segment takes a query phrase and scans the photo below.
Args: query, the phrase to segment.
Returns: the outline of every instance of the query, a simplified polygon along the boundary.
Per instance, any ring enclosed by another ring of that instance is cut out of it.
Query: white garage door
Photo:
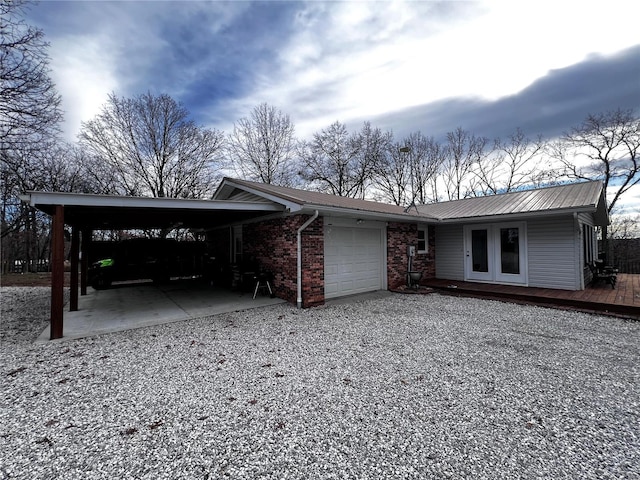
[[[325,226],[324,247],[325,299],[383,289],[383,251],[382,230],[378,228],[360,228]]]

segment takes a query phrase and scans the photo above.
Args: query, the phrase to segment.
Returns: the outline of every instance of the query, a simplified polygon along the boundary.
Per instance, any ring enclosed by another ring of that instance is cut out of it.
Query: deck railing
[[[632,274],[640,274],[640,261],[617,261],[612,264],[617,267],[619,273]]]

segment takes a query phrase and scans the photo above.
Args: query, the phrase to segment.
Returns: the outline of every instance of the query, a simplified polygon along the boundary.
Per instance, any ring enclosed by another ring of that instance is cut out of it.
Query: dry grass
[[[5,287],[13,286],[22,287],[46,287],[51,285],[51,273],[47,272],[43,272],[41,273],[27,273],[21,274],[9,273],[0,275],[0,286]],[[65,286],[70,286],[70,276],[69,272],[65,272]]]

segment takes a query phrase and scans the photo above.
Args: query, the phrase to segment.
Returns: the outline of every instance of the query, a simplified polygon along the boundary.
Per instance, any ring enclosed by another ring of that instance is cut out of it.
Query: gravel
[[[2,314],[0,353],[0,478],[47,479],[137,478],[331,479],[340,478],[521,478],[640,479],[640,323],[608,317],[474,299],[437,295],[393,295],[380,299],[301,310],[282,305],[77,340],[33,344],[48,314],[48,288],[1,288]]]

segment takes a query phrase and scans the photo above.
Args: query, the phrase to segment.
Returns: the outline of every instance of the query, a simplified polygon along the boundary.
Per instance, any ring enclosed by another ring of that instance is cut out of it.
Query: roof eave
[[[295,202],[290,199],[278,195],[265,192],[247,185],[237,183],[232,179],[225,177],[216,191],[213,196],[213,200],[217,200],[220,195],[224,196],[226,187],[230,187],[227,194],[231,193],[231,190],[237,188],[265,199],[279,204],[291,211],[296,211],[302,209],[302,204]]]
[[[597,206],[592,206],[577,207],[539,211],[497,214],[469,217],[441,218],[441,223],[480,223],[493,222],[505,220],[512,220],[529,219],[535,217],[543,217],[567,215],[571,215],[575,213],[591,213],[597,216],[598,210]]]

